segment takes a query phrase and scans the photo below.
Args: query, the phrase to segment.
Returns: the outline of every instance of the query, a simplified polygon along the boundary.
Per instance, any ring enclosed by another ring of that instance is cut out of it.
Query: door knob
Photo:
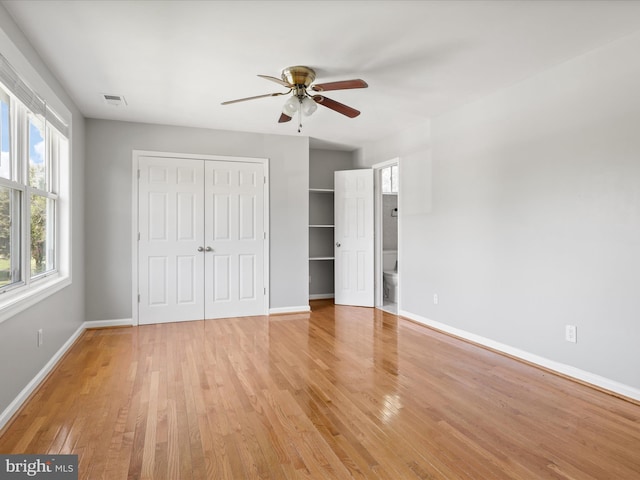
[[[204,250],[205,249],[201,246],[197,248],[198,253],[199,252],[203,252]]]
[[[336,247],[340,247],[342,245],[338,242],[336,242]]]
[[[207,246],[205,250],[207,252],[209,252],[214,251],[212,247],[208,246]]]

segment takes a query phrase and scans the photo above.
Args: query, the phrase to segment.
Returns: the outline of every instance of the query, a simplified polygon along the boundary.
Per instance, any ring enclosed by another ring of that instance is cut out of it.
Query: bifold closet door
[[[151,157],[140,157],[139,162],[139,243],[138,267],[139,289],[139,323],[144,324],[204,319],[204,305],[205,257],[203,249],[204,231],[204,161],[198,160]]]

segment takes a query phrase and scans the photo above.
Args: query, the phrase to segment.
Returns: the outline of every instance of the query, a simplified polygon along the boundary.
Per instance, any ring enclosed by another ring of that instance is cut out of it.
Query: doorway
[[[135,183],[134,270],[134,319],[139,324],[158,323],[266,314],[268,310],[268,250],[267,239],[268,211],[267,170],[266,159],[257,159],[134,152]]]
[[[400,195],[399,180],[399,157],[391,160],[374,165],[375,225],[376,238],[375,247],[376,264],[375,275],[376,292],[375,297],[375,307],[397,315],[399,309],[400,300],[399,263],[400,254],[399,229],[400,218],[399,213],[399,199]]]

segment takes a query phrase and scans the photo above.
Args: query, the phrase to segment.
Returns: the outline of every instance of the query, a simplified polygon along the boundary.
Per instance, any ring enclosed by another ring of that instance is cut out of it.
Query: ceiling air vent
[[[110,94],[101,94],[102,97],[104,102],[110,105],[115,106],[126,106],[127,104],[125,99],[124,96],[120,95]]]

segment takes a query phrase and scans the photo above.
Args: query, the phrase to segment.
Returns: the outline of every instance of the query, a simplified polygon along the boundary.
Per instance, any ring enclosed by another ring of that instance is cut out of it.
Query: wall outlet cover
[[[577,343],[577,327],[574,325],[566,325],[565,330],[565,337],[566,341],[573,343]]]

